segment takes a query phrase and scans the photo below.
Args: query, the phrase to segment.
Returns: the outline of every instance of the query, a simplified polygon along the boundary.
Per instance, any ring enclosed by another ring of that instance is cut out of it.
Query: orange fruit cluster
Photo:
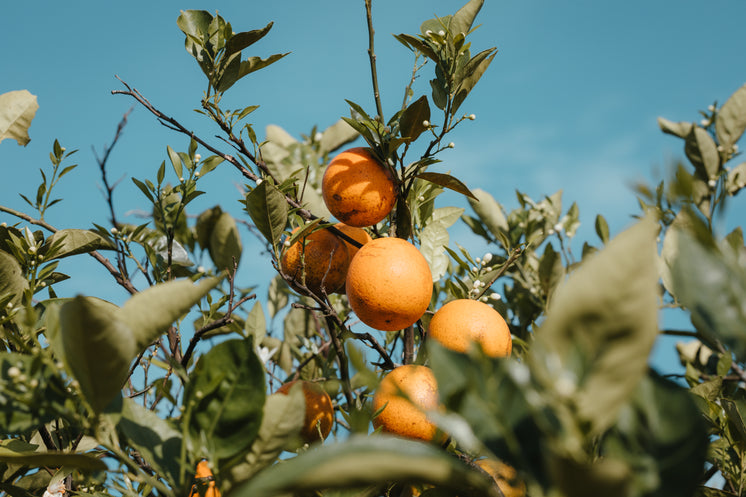
[[[317,383],[306,381],[296,380],[283,384],[276,392],[286,395],[290,392],[291,387],[300,381],[303,391],[305,402],[305,418],[304,425],[300,434],[303,441],[310,444],[318,441],[322,441],[327,438],[331,431],[334,419],[334,411],[331,398],[325,390]]]

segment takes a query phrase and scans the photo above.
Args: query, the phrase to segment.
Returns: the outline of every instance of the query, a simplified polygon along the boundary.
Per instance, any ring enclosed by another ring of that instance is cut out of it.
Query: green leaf
[[[250,73],[264,68],[274,63],[289,54],[289,52],[279,54],[274,54],[265,59],[257,56],[253,56],[242,62],[240,66],[239,79]]]
[[[557,288],[548,309],[546,319],[537,331],[530,362],[535,373],[551,389],[559,388],[559,380],[572,383],[572,389],[563,384],[562,389],[572,395],[579,421],[588,424],[591,433],[600,433],[610,426],[619,411],[646,372],[648,357],[658,333],[657,313],[658,279],[656,245],[657,225],[652,219],[646,218],[615,238],[601,251],[585,259],[563,284]]]
[[[697,487],[704,467],[708,444],[708,434],[700,412],[686,389],[652,372],[638,386],[629,404],[624,407],[615,426],[604,436],[601,449],[607,457],[626,461],[631,470],[630,481],[637,490],[639,495],[654,495],[662,497],[692,496]]]
[[[449,24],[449,30],[454,36],[460,33],[465,35],[469,33],[476,17],[482,7],[484,0],[470,0],[451,17]]]
[[[15,305],[20,304],[24,293],[29,287],[28,282],[24,276],[23,270],[16,258],[6,252],[0,250],[0,297],[8,296],[12,296],[10,301]]]
[[[194,444],[205,439],[209,445],[208,450],[215,456],[223,461],[237,456],[248,450],[258,433],[262,417],[262,407],[265,401],[265,390],[264,369],[253,349],[253,339],[234,339],[217,344],[199,359],[184,390],[185,404],[189,413],[189,430]]]
[[[470,205],[481,221],[493,235],[499,239],[506,236],[509,230],[509,226],[501,205],[497,202],[491,194],[481,189],[476,189],[472,192],[476,200],[469,200]]]
[[[116,311],[115,318],[130,329],[137,345],[138,351],[148,346],[163,333],[177,320],[181,318],[211,290],[220,282],[220,278],[215,277],[203,279],[194,285],[189,279],[171,281],[158,284],[136,294],[127,300],[123,306]]]
[[[681,122],[675,123],[659,116],[658,121],[659,126],[664,133],[673,135],[678,137],[684,139],[690,134],[694,125],[689,122]]]
[[[460,193],[464,195],[470,199],[477,200],[477,198],[472,191],[470,191],[466,185],[456,178],[448,174],[431,172],[421,172],[416,177]]]
[[[183,163],[179,154],[174,151],[170,146],[167,146],[167,151],[170,161],[175,172],[177,178],[183,178]],[[160,171],[165,169],[163,163],[159,172],[158,183],[161,184],[165,176]]]
[[[420,52],[432,60],[437,63],[439,61],[439,57],[429,44],[418,37],[406,34],[393,35],[397,40],[411,50]]]
[[[73,468],[84,471],[105,471],[107,467],[104,461],[92,455],[61,452],[57,451],[37,452],[16,452],[4,447],[0,446],[0,462],[20,466],[27,466],[33,468],[43,468],[66,467]]]
[[[731,169],[728,173],[726,183],[726,190],[730,195],[734,195],[746,186],[746,162],[744,162]]]
[[[340,119],[322,132],[322,137],[320,143],[320,151],[323,153],[329,153],[338,149],[342,146],[353,141],[358,138],[358,133],[347,123],[344,120]]]
[[[79,254],[92,252],[98,250],[116,250],[116,246],[109,240],[95,232],[90,230],[76,229],[64,229],[56,232],[51,236],[47,238],[39,253],[49,259],[59,259]]]
[[[273,25],[273,22],[269,22],[264,28],[250,31],[237,33],[230,37],[227,42],[225,48],[226,54],[231,55],[237,53],[255,43],[265,36],[271,29]]]
[[[446,250],[449,242],[449,234],[447,228],[457,221],[463,213],[464,208],[449,207],[445,207],[434,210],[432,217],[427,221],[425,226],[420,235],[420,251],[427,261],[431,271],[434,282],[439,280],[447,271],[449,260]]]
[[[595,229],[596,233],[604,244],[608,243],[609,239],[609,228],[608,224],[606,220],[602,215],[598,214],[595,220]]]
[[[265,180],[248,193],[245,200],[246,210],[257,228],[265,237],[269,243],[275,247],[287,224],[288,212],[288,207],[284,195],[269,180]]]
[[[476,494],[493,497],[499,495],[487,477],[439,448],[423,443],[382,435],[370,436],[354,435],[345,441],[320,447],[268,468],[232,492],[235,497],[263,497],[292,492],[297,493],[373,485],[382,485],[392,482],[425,482],[456,490],[470,489]]]
[[[423,131],[427,129],[423,124],[424,121],[429,121],[430,117],[430,110],[427,98],[424,95],[409,105],[402,114],[399,121],[400,133],[401,137],[407,139],[407,141],[413,141],[417,139]]]
[[[247,481],[261,470],[275,462],[282,451],[286,449],[294,438],[298,437],[305,420],[305,398],[300,384],[292,388],[287,394],[274,394],[267,397],[264,404],[261,424],[256,437],[245,459],[230,469],[230,479],[234,482],[242,482]]]
[[[113,304],[93,298],[78,296],[66,303],[61,307],[59,316],[65,363],[79,383],[81,391],[95,412],[100,412],[119,394],[128,373],[130,363],[139,351],[133,330],[124,323],[116,319],[117,309]]]
[[[8,92],[0,95],[0,142],[7,138],[16,140],[18,144],[24,146],[28,144],[30,140],[28,130],[38,108],[37,97],[26,90],[17,90]]]
[[[246,336],[254,336],[254,343],[260,344],[267,332],[266,321],[261,302],[257,301],[248,314],[245,323],[245,328]]]
[[[727,150],[736,144],[746,129],[746,84],[734,92],[718,111],[715,120],[715,125],[716,135],[721,146]]]
[[[458,79],[461,81],[458,84],[456,92],[453,98],[453,102],[451,110],[451,115],[455,115],[460,106],[468,95],[476,85],[496,55],[498,50],[494,47],[483,51],[473,57],[460,72]]]
[[[240,261],[242,252],[242,245],[236,221],[228,212],[222,212],[215,221],[211,231],[209,243],[209,253],[218,270],[227,270],[233,272],[234,260],[237,266]]]
[[[179,462],[182,449],[182,439],[181,434],[171,423],[154,412],[137,404],[132,400],[125,397],[119,421],[117,426],[129,443],[140,452],[152,467],[174,487],[179,484],[180,467]]]
[[[666,240],[675,233],[675,237],[670,243],[675,245],[669,250],[666,260],[670,271],[669,289],[678,301],[690,311],[692,322],[697,329],[706,336],[718,337],[725,342],[740,361],[746,359],[746,308],[743,304],[743,297],[746,293],[746,271],[735,257],[728,257],[714,245],[706,246],[698,239],[685,230],[673,228],[667,232]]]
[[[717,146],[708,132],[699,126],[693,126],[692,130],[686,138],[685,147],[685,152],[687,156],[696,169],[699,170],[703,178],[710,179],[717,177],[720,167],[720,156],[717,149]]]
[[[223,212],[220,206],[216,206],[203,212],[197,217],[195,229],[197,242],[202,249],[207,249],[209,250],[212,233],[217,220],[219,219]]]

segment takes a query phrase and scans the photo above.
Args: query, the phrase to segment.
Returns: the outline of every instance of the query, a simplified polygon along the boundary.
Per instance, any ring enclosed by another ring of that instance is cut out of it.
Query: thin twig
[[[114,278],[116,282],[131,294],[133,295],[138,292],[129,279],[115,268],[112,263],[97,251],[88,252],[88,254],[104,266]],[[5,212],[26,221],[31,224],[37,225],[42,227],[55,234],[58,230],[44,221],[35,219],[22,212],[0,205],[0,211]]]
[[[384,117],[382,104],[380,96],[376,64],[376,57],[374,49],[374,37],[375,33],[372,20],[372,0],[365,0],[366,13],[369,45],[368,52],[370,63],[373,89],[377,112],[381,122],[384,122]]]

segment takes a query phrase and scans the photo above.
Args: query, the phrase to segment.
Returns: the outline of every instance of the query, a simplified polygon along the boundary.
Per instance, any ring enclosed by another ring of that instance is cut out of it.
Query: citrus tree
[[[185,10],[176,18],[188,51],[204,73],[207,87],[197,110],[222,133],[217,141],[192,131],[125,81],[112,93],[133,100],[185,141],[184,151],[170,147],[150,178],[131,178],[153,209],[140,225],[119,222],[104,157],[99,159],[112,225],[56,228],[45,221],[45,212],[55,205],[54,186],[74,171],[70,152],[55,140],[50,165],[24,213],[1,205],[0,248],[0,488],[6,494],[190,495],[509,496],[716,496],[743,495],[746,481],[746,338],[746,252],[741,227],[722,233],[726,202],[746,186],[746,164],[733,165],[746,124],[746,86],[704,112],[702,123],[659,121],[661,130],[682,140],[687,161],[657,186],[639,186],[639,212],[630,228],[612,238],[603,215],[594,218],[598,240],[582,242],[581,254],[572,253],[580,217],[577,206],[563,207],[560,192],[536,200],[518,191],[519,208],[507,212],[495,197],[442,171],[451,131],[474,120],[466,99],[495,58],[496,48],[471,47],[470,37],[483,1],[471,0],[454,13],[425,21],[416,33],[394,36],[414,57],[414,68],[402,104],[387,108],[378,87],[370,0],[366,7],[373,99],[366,105],[348,101],[350,112],[331,127],[297,139],[273,125],[261,139],[249,120],[257,105],[227,109],[222,97],[242,79],[284,58],[244,54],[273,27],[237,32],[227,20],[205,11]],[[57,295],[65,258],[94,257],[131,296],[119,305],[91,295]],[[203,212],[191,211],[203,178],[218,167],[233,170],[243,184],[244,215],[233,216],[219,203]],[[24,144],[37,106],[34,95],[19,90],[0,96],[0,136]],[[681,371],[657,372],[649,367],[650,352],[660,334],[680,336]],[[276,271],[263,296],[236,278],[239,265],[269,265]],[[464,223],[484,242],[478,258],[448,236],[455,223]],[[691,319],[691,329],[669,329],[660,318],[662,308],[671,308]],[[471,210],[439,204],[445,189],[466,196]],[[244,250],[246,232],[260,241],[262,257]],[[430,90],[417,95],[414,80],[427,76]],[[212,264],[197,266],[205,254]]]

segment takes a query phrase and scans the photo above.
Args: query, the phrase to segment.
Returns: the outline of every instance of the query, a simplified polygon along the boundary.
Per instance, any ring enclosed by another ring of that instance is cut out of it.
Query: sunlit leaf
[[[130,362],[137,356],[138,348],[134,331],[124,323],[115,318],[118,311],[116,306],[97,299],[79,296],[61,306],[59,317],[65,362],[79,384],[82,392],[95,412],[100,412],[119,394],[128,373]]]
[[[209,245],[208,245],[211,258],[219,270],[227,270],[232,271],[234,266],[234,259],[237,266],[240,261],[243,249],[237,224],[234,218],[228,212],[223,212],[215,221],[210,236]]]
[[[18,90],[0,94],[0,143],[6,138],[16,140],[18,144],[24,146],[28,144],[30,140],[28,130],[38,108],[37,97],[26,90]]]
[[[715,128],[717,137],[721,146],[728,150],[740,139],[746,129],[746,84],[734,92],[722,106],[718,112],[715,121]]]
[[[80,229],[64,229],[56,232],[45,240],[44,246],[40,250],[40,254],[50,259],[58,259],[74,255],[100,250],[115,250],[116,246],[111,241],[92,231]],[[51,254],[47,253],[51,248]]]
[[[462,194],[471,199],[477,200],[477,198],[472,191],[470,191],[466,185],[456,178],[448,174],[432,172],[422,172],[417,175],[418,178],[422,179],[457,192]]]
[[[116,313],[116,319],[128,327],[136,341],[137,348],[144,348],[148,346],[171,326],[176,320],[181,318],[200,300],[219,283],[220,278],[206,278],[195,284],[190,280],[175,280],[155,285],[130,297]]]
[[[673,122],[659,116],[658,120],[658,124],[661,129],[665,133],[669,134],[685,139],[689,135],[694,125],[689,122]]]

